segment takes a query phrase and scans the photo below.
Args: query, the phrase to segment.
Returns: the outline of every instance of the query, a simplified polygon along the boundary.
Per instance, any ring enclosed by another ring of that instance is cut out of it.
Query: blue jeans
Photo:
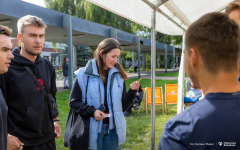
[[[64,87],[69,86],[68,76],[67,76],[65,77],[64,78]]]
[[[108,135],[109,124],[103,124],[102,127],[102,129],[100,133],[98,133],[97,146],[97,150],[121,150],[121,146],[122,145],[118,146],[118,139],[115,129],[111,129]]]
[[[195,103],[200,100],[198,99],[203,96],[200,95],[198,96],[196,96],[192,98],[186,97],[184,95],[184,103]]]

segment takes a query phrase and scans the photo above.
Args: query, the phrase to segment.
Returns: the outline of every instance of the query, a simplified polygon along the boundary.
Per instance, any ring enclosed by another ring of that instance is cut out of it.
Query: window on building
[[[54,66],[55,64],[55,57],[51,57],[51,62]]]

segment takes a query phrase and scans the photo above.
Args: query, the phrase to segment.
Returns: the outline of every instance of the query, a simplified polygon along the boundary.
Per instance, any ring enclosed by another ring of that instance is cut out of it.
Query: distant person
[[[186,81],[186,93],[187,91],[186,98],[184,95],[184,103],[195,103],[200,100],[201,100],[202,95],[202,91],[198,88],[195,88],[192,82],[188,81]]]
[[[51,150],[56,150],[55,139],[61,137],[61,130],[58,117],[53,118],[51,112],[52,108],[48,99],[46,99],[39,87],[25,67],[29,67],[40,83],[47,94],[51,94],[54,99],[56,100],[55,96],[57,91],[56,86],[56,80],[55,69],[49,60],[40,57],[45,39],[45,31],[46,25],[39,17],[28,15],[19,19],[17,24],[18,30],[18,40],[22,45],[11,50],[14,56],[10,64],[9,71],[3,75],[6,85],[6,101],[8,108],[8,133],[16,139],[7,144],[19,149],[23,147],[20,141],[24,143],[23,150],[40,150],[44,149]]]
[[[129,63],[129,68],[131,68],[132,64],[131,60]]]
[[[126,122],[123,113],[133,102],[139,85],[138,80],[132,83],[128,92],[126,90],[125,79],[127,79],[127,76],[122,67],[117,61],[118,58],[121,52],[121,48],[120,43],[116,40],[112,38],[107,38],[100,43],[97,48],[95,52],[95,58],[91,60],[87,63],[86,67],[80,69],[75,72],[77,78],[74,83],[73,88],[70,95],[70,108],[82,116],[86,116],[90,117],[89,134],[82,133],[87,137],[84,141],[79,141],[89,149],[94,150],[120,150],[122,145],[126,139]],[[108,113],[112,115],[109,117],[103,117]],[[85,104],[85,97],[87,94],[87,104]]]
[[[134,71],[136,74],[138,67],[138,63],[136,59],[134,62]]]
[[[0,26],[0,75],[1,73],[0,78],[0,150],[10,150],[13,148],[17,149],[18,148],[21,150],[24,144],[21,142],[20,141],[11,147],[7,147],[7,139],[12,141],[12,137],[7,135],[7,113],[8,115],[7,106],[4,98],[5,94],[4,85],[5,85],[2,74],[7,72],[8,70],[9,65],[11,61],[14,57],[12,53],[11,54],[12,45],[11,41],[9,37],[11,36],[12,32],[12,30],[5,26],[1,25]]]
[[[240,13],[239,15],[240,11],[240,0],[234,0],[230,3],[229,4],[225,10],[225,11],[229,16],[230,19],[232,19],[238,23],[239,26],[240,24]]]
[[[166,123],[159,142],[159,150],[178,149],[222,149],[239,150],[240,146],[239,142],[240,136],[240,132],[239,128],[240,124],[240,85],[237,79],[239,75],[238,70],[240,63],[239,57],[240,55],[240,38],[239,27],[237,23],[229,18],[226,14],[215,12],[213,13],[208,13],[190,25],[186,33],[185,40],[186,47],[184,51],[184,67],[188,75],[196,88],[201,88],[203,92],[204,98],[192,106],[171,119]]]
[[[64,89],[69,89],[69,85],[68,74],[68,57],[64,57],[62,64],[62,68],[64,79]]]
[[[229,15],[229,18],[237,22],[237,23],[240,27],[240,0],[235,0],[230,3],[229,4],[225,10],[226,14]],[[240,76],[238,78],[239,83],[240,81]],[[240,69],[239,71],[239,75],[240,75]]]
[[[132,108],[134,108],[134,110],[138,110],[141,103],[143,98],[143,92],[141,86],[140,84],[140,86],[137,93],[136,92],[136,97],[134,99],[133,104],[127,109],[128,110],[124,112],[124,116],[130,117],[131,115],[132,117]]]

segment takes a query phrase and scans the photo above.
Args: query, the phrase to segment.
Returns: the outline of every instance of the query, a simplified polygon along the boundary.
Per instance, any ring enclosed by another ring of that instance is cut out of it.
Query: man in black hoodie
[[[8,70],[9,64],[13,58],[14,57],[11,52],[12,46],[10,38],[12,31],[8,27],[0,25],[0,75],[1,73],[0,80],[0,84],[3,85],[4,85],[3,78],[2,74],[7,72]],[[2,86],[0,89],[0,149],[3,150],[7,150],[7,108],[4,97],[4,91],[2,91]]]
[[[12,50],[14,57],[10,65],[9,72],[3,75],[6,85],[6,101],[8,108],[8,133],[13,136],[17,137],[20,141],[24,143],[23,150],[40,150],[45,149],[52,150],[56,150],[55,139],[61,137],[61,129],[59,123],[58,117],[54,118],[50,115],[49,110],[48,103],[40,89],[36,84],[31,76],[24,66],[26,66],[30,68],[46,92],[52,95],[55,100],[56,90],[56,78],[55,71],[52,64],[47,60],[40,56],[45,39],[45,31],[46,25],[39,17],[27,15],[19,19],[17,24],[18,30],[18,39],[22,46],[17,47]]]

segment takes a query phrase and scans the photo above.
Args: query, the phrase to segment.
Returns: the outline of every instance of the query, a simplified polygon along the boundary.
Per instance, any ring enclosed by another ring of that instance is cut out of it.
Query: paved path
[[[141,74],[141,78],[147,79],[151,79],[151,71],[142,71]],[[177,77],[171,77],[159,76],[155,76],[155,79],[170,80],[176,80],[179,78]],[[138,78],[138,73],[127,73],[129,79],[134,78]],[[158,69],[157,71],[156,69],[156,74],[161,74],[165,73],[165,69]],[[174,69],[168,69],[168,73],[170,72],[178,72],[179,70],[179,68],[178,68],[174,71],[172,70]],[[185,77],[186,80],[189,80],[189,77]]]
[[[63,89],[63,80],[57,80],[56,84],[57,86],[57,90],[58,92],[67,91],[67,89]],[[144,79],[151,79],[151,71],[142,71],[141,73],[141,77]],[[179,78],[177,77],[169,77],[159,76],[155,76],[156,79],[169,80],[176,80]],[[134,78],[138,78],[138,73],[127,73],[129,79]],[[157,69],[156,74],[161,74],[165,73],[165,69]],[[168,69],[168,72],[177,72],[179,71],[179,68],[178,68],[174,71],[172,70],[174,69]],[[185,77],[185,80],[190,80],[189,77]]]

